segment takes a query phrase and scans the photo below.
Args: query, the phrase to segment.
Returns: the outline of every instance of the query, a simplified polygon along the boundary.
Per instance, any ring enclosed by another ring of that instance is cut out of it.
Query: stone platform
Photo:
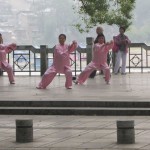
[[[65,89],[64,84],[65,84],[65,80],[64,76],[57,76],[51,84],[44,90],[40,90],[36,89],[36,86],[40,80],[41,77],[37,76],[32,77],[22,76],[16,76],[16,85],[10,85],[6,76],[0,78],[0,114],[29,115],[91,115],[134,115],[138,116],[143,115],[145,116],[150,115],[150,98],[149,100],[150,92],[150,82],[149,73],[131,73],[133,74],[121,75],[112,75],[111,81],[111,85],[106,85],[102,75],[98,75],[95,79],[88,79],[84,85],[73,85],[73,89],[69,90]]]
[[[150,101],[150,73],[131,73],[133,74],[121,75],[112,75],[111,82],[110,86],[105,84],[105,83],[102,75],[97,75],[95,79],[88,79],[88,81],[83,85],[74,85],[73,83],[73,88],[74,89],[70,90],[65,89],[64,84],[65,84],[65,80],[64,76],[57,76],[53,81],[47,88],[46,90],[40,90],[36,89],[36,85],[40,82],[41,77],[37,76],[31,76],[33,77],[25,76],[17,76],[15,77],[16,81],[16,85],[10,85],[8,81],[8,78],[5,76],[0,77],[0,101],[55,101],[142,101],[140,102],[146,101]]]

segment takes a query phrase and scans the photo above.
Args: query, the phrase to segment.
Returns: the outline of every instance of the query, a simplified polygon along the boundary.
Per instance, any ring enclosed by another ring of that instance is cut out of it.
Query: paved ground
[[[86,116],[0,116],[0,150],[140,150],[150,150],[150,117],[114,117],[90,116],[92,117]],[[116,120],[135,120],[135,144],[117,144]],[[23,119],[21,118],[28,119],[33,119],[34,130],[33,135],[34,133],[34,141],[29,143],[16,143],[15,126],[15,120],[18,119]]]
[[[24,76],[24,77],[17,76],[16,79],[16,84],[14,85],[10,85],[6,76],[4,77],[0,77],[0,100],[54,100],[96,100],[100,101],[103,100],[107,101],[107,100],[111,101],[116,100],[122,100],[127,101],[125,100],[142,101],[149,101],[150,91],[150,74],[148,73],[131,73],[133,74],[121,75],[112,75],[111,83],[110,85],[106,85],[103,79],[103,75],[99,75],[94,79],[88,79],[88,81],[83,85],[73,85],[73,89],[71,90],[66,90],[64,86],[64,76],[56,77],[52,83],[46,90],[39,90],[35,88],[39,81],[40,81],[40,77],[39,76],[33,77]]]
[[[118,116],[114,117],[106,116],[36,116],[30,116],[0,115],[0,150],[140,150],[150,150],[150,117],[137,117],[131,116],[126,117]],[[77,85],[73,85],[73,90],[66,90],[64,87],[64,77],[56,77],[50,86],[45,90],[38,90],[35,88],[39,81],[41,77],[16,77],[16,85],[9,85],[7,77],[0,77],[0,100],[59,100],[95,100],[99,101],[104,100],[114,100],[149,101],[150,93],[150,74],[143,73],[145,74],[127,74],[126,76],[118,75],[112,75],[111,84],[107,86],[104,81],[102,76],[98,76],[94,79],[89,79],[83,86]],[[135,131],[136,137],[135,139],[136,143],[123,145],[121,144],[117,144],[116,124],[116,120],[135,120]],[[33,119],[34,127],[34,142],[28,143],[15,143],[15,119]]]

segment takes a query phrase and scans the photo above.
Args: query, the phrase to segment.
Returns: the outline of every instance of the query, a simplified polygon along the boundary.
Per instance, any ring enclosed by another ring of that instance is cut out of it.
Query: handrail
[[[145,49],[146,50],[150,50],[150,46],[149,46],[144,43],[132,43],[128,46],[133,47],[141,47]]]
[[[51,48],[49,48],[45,45],[41,45],[39,49],[31,45],[17,45],[17,50],[8,55],[8,60],[13,66],[14,72],[29,72],[29,76],[30,74],[31,76],[32,72],[36,72],[40,75],[42,75],[46,70],[48,66],[48,63],[52,63],[53,59],[53,55],[55,46]],[[133,68],[138,70],[140,67],[140,72],[146,71],[150,71],[150,56],[149,52],[150,50],[150,46],[149,46],[144,43],[131,43],[129,46],[129,52],[127,55],[127,71],[128,69],[131,73]],[[70,60],[72,65],[72,69],[75,75],[83,70],[87,63],[88,64],[91,60],[92,58],[93,38],[88,37],[86,47],[82,48],[84,47],[78,46],[78,47],[75,52],[72,53],[71,56]],[[110,64],[111,70],[113,70],[114,64],[114,54],[110,53],[112,59]],[[23,53],[22,51],[27,51],[27,53]],[[21,52],[17,53],[16,53],[19,49],[20,51]],[[21,70],[18,69],[21,68]]]

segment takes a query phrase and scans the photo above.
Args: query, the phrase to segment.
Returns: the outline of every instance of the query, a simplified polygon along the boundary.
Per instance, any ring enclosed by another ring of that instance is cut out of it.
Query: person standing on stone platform
[[[114,71],[115,74],[118,74],[118,71],[120,67],[120,62],[122,58],[122,61],[121,74],[124,75],[126,74],[126,58],[128,50],[128,46],[131,42],[128,37],[124,34],[125,32],[125,27],[121,26],[119,29],[120,34],[114,37],[114,40],[118,48],[116,52],[114,53],[116,53],[116,57]]]
[[[0,35],[0,44],[3,44],[3,38],[1,32]]]
[[[0,69],[1,69],[7,72],[10,84],[15,84],[14,76],[12,67],[10,65],[7,61],[6,58],[7,53],[9,53],[16,49],[16,44],[14,43],[6,45],[3,44],[0,44]]]
[[[77,84],[83,84],[87,79],[91,73],[95,70],[102,70],[104,72],[106,84],[109,84],[110,78],[111,74],[110,76],[110,71],[109,67],[107,63],[107,55],[110,49],[112,49],[113,45],[113,41],[112,41],[105,43],[105,38],[103,34],[99,34],[98,37],[98,44],[97,42],[94,46],[93,52],[93,56],[92,60],[78,77],[76,81],[74,81],[76,85]]]
[[[3,44],[3,38],[1,32],[0,35],[0,44]],[[3,75],[3,72],[1,68],[0,69],[0,76]]]
[[[52,81],[58,72],[59,73],[65,74],[66,78],[65,88],[70,89],[72,88],[72,72],[70,66],[70,53],[74,51],[77,47],[77,42],[75,41],[73,41],[71,45],[65,44],[66,39],[66,35],[64,34],[60,34],[58,40],[59,38],[59,45],[58,43],[55,47],[54,54],[54,58],[52,66],[49,67],[44,74],[41,81],[40,82],[36,88],[39,89],[45,89]]]
[[[94,44],[98,43],[98,36],[99,34],[103,34],[103,28],[101,27],[97,27],[96,30],[97,36],[94,42]],[[96,75],[97,70],[94,70],[90,75],[89,77],[92,78],[94,78]],[[109,66],[110,62],[110,56],[108,51],[107,58],[107,63]],[[103,71],[101,71],[101,74],[103,74]]]

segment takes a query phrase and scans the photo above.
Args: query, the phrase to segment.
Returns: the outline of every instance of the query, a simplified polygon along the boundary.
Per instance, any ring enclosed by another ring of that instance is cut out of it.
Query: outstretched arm
[[[4,50],[6,47],[6,45],[2,44],[0,44],[0,50]]]
[[[112,39],[110,42],[106,42],[104,45],[106,49],[106,51],[108,51],[113,48],[114,42]]]
[[[7,53],[9,53],[15,50],[16,50],[17,47],[15,43],[13,43],[8,45],[5,47],[6,54]]]
[[[76,41],[73,41],[71,45],[70,45],[68,49],[70,53],[74,51],[78,46]]]

